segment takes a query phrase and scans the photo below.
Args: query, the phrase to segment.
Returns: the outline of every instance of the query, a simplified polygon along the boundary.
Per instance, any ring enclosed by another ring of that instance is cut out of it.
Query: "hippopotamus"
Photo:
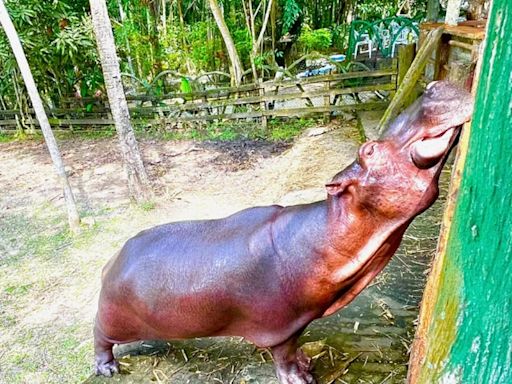
[[[112,349],[114,345],[141,340],[167,340],[217,336],[241,336],[260,347],[270,348],[279,382],[283,384],[316,383],[310,371],[309,359],[298,347],[297,339],[311,321],[334,313],[352,301],[386,265],[399,246],[405,230],[414,218],[433,204],[438,195],[438,181],[441,170],[464,122],[471,118],[473,101],[469,93],[448,82],[429,83],[424,94],[394,120],[378,140],[365,142],[359,149],[356,160],[326,183],[326,200],[291,206],[272,205],[249,208],[222,219],[174,222],[144,230],[126,242],[122,248],[105,266],[94,329],[95,374],[110,376],[119,370]]]

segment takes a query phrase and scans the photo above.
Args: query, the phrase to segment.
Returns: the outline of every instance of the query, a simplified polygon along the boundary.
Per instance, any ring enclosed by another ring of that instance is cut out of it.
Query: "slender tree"
[[[234,43],[228,28],[225,22],[224,17],[217,1],[218,0],[209,0],[209,4],[213,15],[223,39],[227,49],[231,64],[230,68],[233,79],[234,84],[238,87],[241,83],[243,72],[243,67]]]
[[[126,173],[128,178],[128,184],[130,192],[130,196],[136,201],[140,202],[146,200],[151,197],[151,191],[149,179],[146,173],[131,124],[128,107],[121,79],[119,64],[115,46],[111,23],[109,18],[105,0],[90,0],[90,5],[94,31],[101,62],[110,107],[118,136]]]
[[[80,220],[74,197],[67,176],[61,156],[41,99],[22,46],[18,35],[6,8],[3,0],[0,0],[0,23],[3,28],[11,46],[22,76],[39,124],[56,171],[63,187],[65,200],[68,214],[68,220],[70,228],[75,233],[79,231]]]
[[[267,5],[265,0],[263,0],[259,3],[255,12],[253,9],[253,5],[252,0],[247,1],[243,0],[243,6],[246,17],[246,23],[252,39],[252,47],[250,55],[251,67],[253,74],[253,80],[257,81],[258,77],[255,61],[258,52],[263,52],[263,41],[273,4],[273,0],[269,0]],[[262,21],[259,35],[256,30],[256,19],[260,11],[262,11]]]

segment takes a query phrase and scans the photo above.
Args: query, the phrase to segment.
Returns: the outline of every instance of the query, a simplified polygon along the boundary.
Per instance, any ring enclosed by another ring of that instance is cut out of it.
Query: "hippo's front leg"
[[[280,384],[316,384],[316,381],[310,372],[310,359],[301,349],[297,347],[297,340],[301,332],[299,332],[283,343],[271,348],[272,353],[276,369],[276,373],[279,380]]]

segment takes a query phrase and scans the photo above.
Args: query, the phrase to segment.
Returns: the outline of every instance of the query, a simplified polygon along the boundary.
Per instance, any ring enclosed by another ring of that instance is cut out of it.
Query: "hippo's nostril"
[[[360,156],[367,158],[367,157],[371,157],[374,153],[376,145],[376,143],[374,142],[368,142],[364,144],[363,145],[360,149]]]

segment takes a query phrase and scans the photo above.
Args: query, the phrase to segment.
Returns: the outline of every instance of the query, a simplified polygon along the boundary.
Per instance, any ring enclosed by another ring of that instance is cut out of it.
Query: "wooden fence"
[[[197,92],[183,93],[171,93],[160,96],[144,95],[127,95],[131,117],[134,124],[172,124],[182,122],[200,122],[218,120],[260,119],[265,126],[268,118],[290,117],[320,114],[327,118],[341,111],[383,109],[387,106],[389,98],[377,97],[374,92],[394,93],[397,88],[397,64],[395,59],[390,68],[371,71],[362,71],[311,77],[303,79],[294,79],[214,89]],[[61,100],[60,108],[47,108],[50,123],[54,128],[114,125],[106,98],[84,98],[78,99],[69,97]],[[32,110],[29,109],[27,113],[23,113],[18,110],[0,110],[0,130],[11,130],[21,123],[25,126],[38,125]],[[372,97],[358,97],[363,94],[376,96]]]

